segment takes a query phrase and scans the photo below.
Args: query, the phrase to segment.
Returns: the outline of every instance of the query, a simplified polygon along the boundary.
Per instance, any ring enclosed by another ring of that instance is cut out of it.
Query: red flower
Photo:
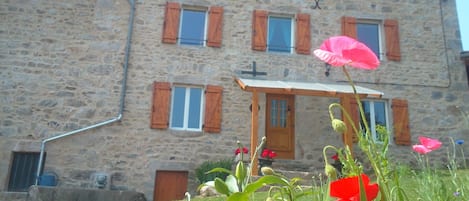
[[[333,66],[343,66],[347,64],[354,67],[363,69],[372,70],[376,69],[380,63],[373,51],[364,44],[352,38],[345,36],[334,36],[324,41],[320,47],[321,48],[314,51],[315,56],[327,63]]]
[[[330,184],[330,196],[338,198],[337,201],[360,201],[360,188],[359,179],[358,175],[353,177],[349,177],[335,181]],[[377,183],[369,184],[369,179],[367,175],[363,174],[361,175],[364,186],[366,193],[367,201],[370,201],[377,197],[379,191],[379,187]]]
[[[248,149],[245,147],[243,147],[242,150],[243,153],[246,154],[248,153]],[[238,147],[235,151],[235,155],[238,155],[241,151],[240,147],[239,149]]]
[[[419,140],[421,144],[415,145],[412,146],[413,150],[421,154],[426,154],[434,150],[436,150],[440,148],[442,144],[439,140],[426,137],[422,136],[419,136]]]
[[[268,149],[264,149],[261,154],[261,157],[264,158],[272,159],[276,157],[278,155],[273,151]]]
[[[336,161],[339,160],[338,154],[336,154],[331,157],[331,158]]]

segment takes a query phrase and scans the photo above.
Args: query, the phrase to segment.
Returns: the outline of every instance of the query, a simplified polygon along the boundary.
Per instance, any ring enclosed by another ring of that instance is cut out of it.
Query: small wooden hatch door
[[[177,171],[161,170],[156,171],[155,181],[153,201],[167,201],[180,200],[184,199],[184,195],[187,190],[188,176],[188,171]]]

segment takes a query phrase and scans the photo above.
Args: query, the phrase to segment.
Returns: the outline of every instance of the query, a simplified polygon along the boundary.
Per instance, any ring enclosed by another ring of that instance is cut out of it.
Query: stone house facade
[[[417,137],[423,135],[440,139],[449,146],[449,138],[468,140],[469,126],[464,117],[469,110],[469,92],[467,75],[464,63],[460,58],[461,46],[455,0],[426,1],[338,0],[331,1],[239,0],[177,0],[173,1],[149,0],[90,0],[77,2],[62,0],[27,0],[1,2],[0,51],[0,151],[0,188],[3,192],[24,190],[24,185],[35,181],[38,163],[43,162],[43,172],[56,174],[58,187],[97,188],[97,178],[105,177],[105,189],[143,191],[149,200],[154,200],[157,171],[181,171],[187,173],[188,191],[194,191],[197,185],[193,170],[204,161],[233,158],[237,140],[249,147],[252,141],[252,105],[254,95],[258,106],[257,128],[258,138],[270,135],[267,145],[280,153],[274,167],[310,172],[323,171],[322,148],[326,145],[343,146],[343,138],[331,129],[328,109],[329,103],[340,102],[347,104],[341,96],[293,93],[283,86],[283,92],[262,91],[259,84],[252,93],[238,81],[259,81],[271,88],[281,81],[305,84],[317,83],[327,86],[348,86],[341,68],[327,66],[311,54],[327,38],[340,34],[369,40],[382,63],[374,72],[348,68],[356,85],[383,93],[380,97],[365,97],[375,130],[381,125],[388,131],[391,140],[390,153],[396,163],[411,164],[414,158],[409,145],[418,143]],[[24,164],[34,164],[30,175],[14,176]],[[442,150],[434,153],[444,162],[446,153]],[[259,74],[251,75],[254,67]],[[283,132],[289,135],[275,138]]]

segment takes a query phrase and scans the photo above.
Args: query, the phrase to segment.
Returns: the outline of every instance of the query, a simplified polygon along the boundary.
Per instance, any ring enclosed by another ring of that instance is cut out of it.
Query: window
[[[254,10],[253,14],[252,31],[252,49],[258,51],[281,52],[288,53],[292,53],[294,48],[297,54],[304,54],[309,55],[311,47],[310,22],[310,14],[297,13],[296,18],[277,15],[269,15],[268,11],[260,10]]]
[[[381,47],[381,31],[379,22],[373,22],[369,21],[371,22],[356,23],[357,31],[357,40],[365,44],[374,52],[376,56],[380,59],[382,58],[381,53],[382,52]]]
[[[18,192],[27,191],[30,186],[34,184],[36,180],[37,168],[40,154],[31,152],[13,152],[13,159],[12,164],[10,169],[10,173],[8,185],[8,191],[13,191]]]
[[[181,130],[200,131],[202,126],[202,110],[203,104],[202,88],[177,86],[173,88],[171,111],[171,116],[170,127],[173,129]]]
[[[208,85],[204,88],[178,85],[171,87],[171,84],[167,82],[154,82],[153,96],[151,118],[151,123],[150,127],[156,129],[165,129],[169,127],[172,129],[194,131],[203,131],[211,133],[219,133],[221,130],[222,94],[223,88],[220,86]]]
[[[198,10],[182,9],[181,17],[180,21],[179,44],[192,45],[203,46],[205,45],[206,29],[205,30],[206,24],[206,11]]]
[[[267,43],[268,51],[275,52],[284,52],[289,53],[292,51],[292,47],[293,33],[292,35],[293,26],[292,19],[285,17],[279,17],[269,16],[268,23],[268,34],[267,32],[268,38]]]
[[[223,7],[217,6],[212,6],[208,8],[181,7],[180,3],[172,2],[167,2],[166,6],[162,40],[163,43],[173,44],[194,45],[198,46],[221,47],[222,37],[222,27]]]
[[[368,125],[370,129],[373,140],[377,141],[378,142],[382,142],[386,139],[385,138],[388,133],[388,120],[387,115],[388,117],[387,109],[387,105],[385,101],[362,101],[362,104],[365,115]],[[361,123],[363,130],[363,123]]]
[[[385,19],[384,21],[378,20],[369,20],[357,19],[353,17],[347,17],[343,16],[341,20],[342,20],[342,34],[356,39],[364,43],[373,50],[378,57],[382,60],[386,59],[393,61],[400,61],[401,58],[400,53],[400,45],[398,24],[397,20]],[[382,36],[383,29],[384,31],[384,38],[380,36]]]

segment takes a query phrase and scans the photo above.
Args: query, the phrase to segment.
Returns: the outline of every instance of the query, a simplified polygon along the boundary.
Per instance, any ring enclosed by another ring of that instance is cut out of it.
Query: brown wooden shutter
[[[205,111],[204,116],[205,114],[204,125],[204,131],[206,132],[215,133],[219,133],[221,130],[222,100],[222,95],[223,87],[219,86],[208,85],[206,88],[205,95]]]
[[[360,120],[358,105],[354,96],[347,96],[341,98],[341,104],[346,112],[349,114],[354,124],[358,131],[360,131],[359,122],[359,118]],[[347,127],[346,131],[345,132],[342,137],[343,137],[343,141],[345,142],[345,135],[351,135],[352,137],[352,142],[358,142],[357,132],[356,134],[352,126],[346,117],[345,114],[342,114],[342,119],[345,123]]]
[[[297,18],[296,29],[297,27],[296,36],[296,53],[299,54],[305,54],[309,55],[310,54],[311,44],[310,21],[310,15],[308,14],[297,14]]]
[[[169,2],[167,2],[165,12],[165,18],[164,22],[163,33],[162,42],[165,43],[175,44],[177,41],[179,27],[180,13],[180,7],[179,3]]]
[[[170,83],[166,82],[154,82],[153,99],[151,117],[151,128],[156,128],[163,129],[168,128],[169,122],[170,96],[171,98],[171,88]]]
[[[359,107],[357,102],[355,98],[352,98],[350,101],[351,108],[350,113],[350,115],[353,121],[356,128],[357,128],[358,132],[361,130],[359,122],[360,122],[360,116]],[[361,133],[356,133],[353,131],[352,139],[354,143],[358,142],[358,137],[357,135]]]
[[[267,26],[268,12],[264,10],[254,10],[253,12],[252,33],[252,49],[255,50],[261,51],[265,51],[267,46]]]
[[[209,16],[208,34],[207,41],[207,46],[214,47],[221,47],[222,41],[222,36],[223,16],[223,7],[215,6],[210,7]]]
[[[349,37],[357,39],[357,35],[356,20],[354,17],[348,17],[344,16],[341,18],[342,26],[342,35],[349,36]]]
[[[400,49],[400,44],[399,33],[398,22],[399,21],[395,20],[386,19],[384,22],[385,35],[386,43],[386,58],[389,60],[395,61],[399,61],[401,60]]]
[[[399,99],[393,99],[392,102],[392,108],[394,125],[394,140],[396,144],[401,145],[410,145],[411,143],[411,138],[409,124],[408,104],[407,100]]]

